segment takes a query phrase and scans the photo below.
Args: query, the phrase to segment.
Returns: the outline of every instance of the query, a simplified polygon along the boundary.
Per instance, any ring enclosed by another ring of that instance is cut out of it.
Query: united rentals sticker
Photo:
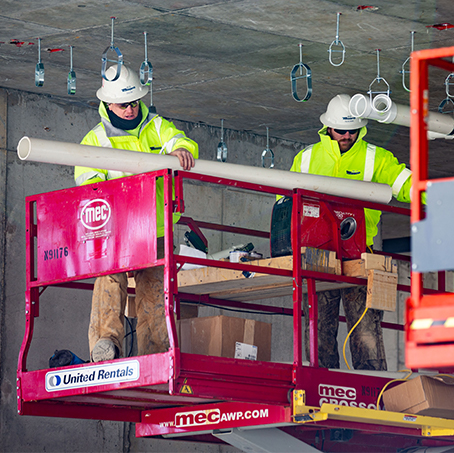
[[[45,387],[48,392],[59,391],[70,389],[81,388],[89,386],[95,386],[134,381],[138,379],[140,375],[140,366],[138,360],[133,360],[103,365],[97,365],[77,368],[72,370],[51,371],[46,373],[45,382]]]

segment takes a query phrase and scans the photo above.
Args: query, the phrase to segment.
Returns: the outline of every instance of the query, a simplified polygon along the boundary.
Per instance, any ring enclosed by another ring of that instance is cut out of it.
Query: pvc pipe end
[[[380,114],[384,114],[386,113],[391,109],[392,105],[392,101],[388,95],[382,94],[380,94],[373,98],[372,104],[372,108],[377,112]]]
[[[31,141],[29,137],[25,136],[20,139],[20,140],[17,146],[17,153],[20,160],[25,160],[29,157],[31,150]]]
[[[350,112],[353,116],[363,118],[367,118],[370,111],[369,99],[362,94],[359,93],[354,95],[351,99],[349,103],[349,108]]]

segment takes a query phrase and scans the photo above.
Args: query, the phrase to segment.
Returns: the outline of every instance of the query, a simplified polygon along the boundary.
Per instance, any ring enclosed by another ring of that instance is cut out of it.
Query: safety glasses
[[[127,103],[117,104],[117,105],[120,109],[125,110],[130,106],[132,108],[134,108],[138,106],[139,101],[137,100]]]
[[[335,132],[340,135],[344,135],[348,132],[351,135],[353,135],[357,133],[359,129],[350,130],[346,130],[334,129],[334,133]]]

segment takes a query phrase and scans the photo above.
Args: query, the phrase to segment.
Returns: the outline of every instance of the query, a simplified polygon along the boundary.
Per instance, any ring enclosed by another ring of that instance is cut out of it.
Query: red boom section
[[[454,47],[413,51],[411,58],[411,167],[413,174],[413,190],[411,206],[412,250],[413,259],[411,281],[411,297],[407,300],[406,319],[406,365],[411,368],[426,368],[440,370],[454,370],[454,294],[445,292],[444,286],[438,286],[442,294],[432,295],[423,294],[423,273],[431,271],[442,271],[454,268],[450,262],[454,252],[450,240],[452,236],[452,220],[448,217],[452,210],[447,201],[452,197],[453,178],[434,180],[429,179],[429,148],[427,136],[427,120],[429,112],[429,67],[434,66],[454,73],[454,64],[452,60],[454,53]],[[427,194],[427,211],[424,210],[423,194]],[[444,185],[441,198],[437,189]]]

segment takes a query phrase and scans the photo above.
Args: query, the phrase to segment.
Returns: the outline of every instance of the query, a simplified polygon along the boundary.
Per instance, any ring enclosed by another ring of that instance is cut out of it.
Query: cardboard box
[[[271,357],[271,324],[247,319],[231,317],[221,315],[220,316],[193,318],[183,319],[179,321],[179,328],[180,348],[182,353],[188,353],[235,358],[236,342],[243,343],[257,347],[257,360],[262,361],[270,361]]]
[[[454,419],[454,378],[437,378],[426,376],[419,376],[387,390],[383,394],[383,401],[386,410],[396,412],[450,419]]]

